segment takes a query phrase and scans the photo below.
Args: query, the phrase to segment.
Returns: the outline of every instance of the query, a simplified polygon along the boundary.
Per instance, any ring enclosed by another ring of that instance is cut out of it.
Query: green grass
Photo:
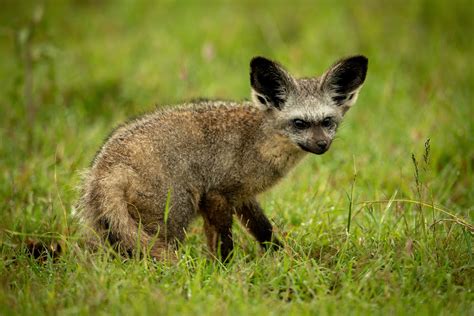
[[[465,315],[474,314],[474,262],[472,225],[474,218],[474,126],[473,7],[471,1],[394,1],[389,3],[369,1],[273,2],[245,1],[221,6],[196,2],[78,1],[53,1],[40,5],[32,1],[5,1],[0,12],[0,314],[256,314],[452,314]],[[248,62],[253,55],[264,55],[281,61],[291,72],[304,76],[320,73],[340,56],[362,53],[370,58],[368,77],[357,104],[348,114],[338,138],[327,155],[307,157],[281,184],[259,198],[286,245],[283,251],[265,254],[240,226],[236,225],[236,252],[227,267],[208,259],[200,221],[191,227],[177,266],[164,265],[147,259],[124,261],[107,253],[92,254],[79,247],[78,226],[72,215],[81,174],[110,130],[125,119],[153,109],[155,104],[167,104],[202,97],[242,100],[249,97]],[[24,252],[30,240],[61,244],[64,251],[60,259],[37,262]]]

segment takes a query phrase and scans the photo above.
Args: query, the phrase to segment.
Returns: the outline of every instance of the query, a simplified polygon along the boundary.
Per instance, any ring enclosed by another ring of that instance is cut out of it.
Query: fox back
[[[279,247],[283,244],[274,236],[270,222],[256,200],[256,196],[269,188],[285,175],[307,153],[322,154],[329,149],[339,124],[347,111],[355,102],[366,75],[367,59],[361,55],[339,61],[320,77],[296,79],[279,64],[262,57],[255,57],[250,64],[250,78],[252,101],[240,103],[217,101],[193,103],[155,111],[121,126],[114,131],[97,154],[85,179],[80,203],[81,217],[97,238],[94,244],[109,243],[123,253],[146,251],[160,259],[169,256],[177,241],[183,241],[188,224],[198,215],[203,216],[208,245],[211,251],[227,260],[233,248],[231,225],[235,214],[264,247]]]

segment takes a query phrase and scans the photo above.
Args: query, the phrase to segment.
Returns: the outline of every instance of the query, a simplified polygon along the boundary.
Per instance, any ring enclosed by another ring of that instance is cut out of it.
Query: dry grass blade
[[[361,206],[376,204],[382,204],[395,202],[402,203],[406,203],[418,205],[431,208],[442,213],[451,217],[453,221],[462,226],[466,228],[472,233],[474,233],[474,225],[459,217],[455,215],[450,211],[446,210],[446,209],[436,205],[409,199],[392,199],[388,200],[381,200],[363,201],[356,203]]]

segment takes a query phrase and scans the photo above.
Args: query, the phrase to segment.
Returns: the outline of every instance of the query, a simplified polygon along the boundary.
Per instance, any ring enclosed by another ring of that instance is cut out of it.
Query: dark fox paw
[[[276,251],[281,249],[285,247],[284,246],[282,242],[277,238],[273,238],[272,241],[270,241],[262,243],[262,247],[266,250],[269,250]]]

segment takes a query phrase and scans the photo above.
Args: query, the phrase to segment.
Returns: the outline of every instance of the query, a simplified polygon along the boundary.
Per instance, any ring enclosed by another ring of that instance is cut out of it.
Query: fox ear
[[[365,80],[368,66],[368,59],[364,56],[360,55],[351,57],[341,60],[332,66],[323,76],[322,87],[324,92],[329,94],[334,103],[344,111],[344,113],[354,104],[356,100],[361,87]]]
[[[281,110],[287,99],[291,90],[295,85],[294,80],[288,72],[281,66],[277,63],[263,57],[255,57],[251,60],[250,67],[250,81],[252,89],[252,98],[256,104],[260,105],[267,108],[273,107]]]

